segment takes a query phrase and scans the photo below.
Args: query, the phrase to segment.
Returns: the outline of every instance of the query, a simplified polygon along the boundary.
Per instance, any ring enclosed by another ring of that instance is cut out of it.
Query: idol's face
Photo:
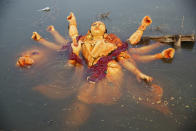
[[[91,26],[91,34],[94,36],[103,36],[106,30],[106,27],[104,23],[100,21],[98,21],[94,22]]]

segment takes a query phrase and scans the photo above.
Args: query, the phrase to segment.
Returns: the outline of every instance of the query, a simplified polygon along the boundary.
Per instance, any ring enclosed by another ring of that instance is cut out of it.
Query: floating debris
[[[165,100],[164,103],[164,105],[168,105],[168,101]]]
[[[177,34],[179,35],[172,35],[156,36],[143,36],[141,41],[144,43],[145,42],[150,40],[154,40],[162,43],[174,43],[174,45],[178,47],[181,46],[182,41],[183,42],[195,42],[195,34],[187,35],[183,35]]]
[[[150,27],[150,29],[149,30],[154,32],[154,31],[162,33],[164,33],[164,29],[165,30],[169,28],[168,25],[160,25],[158,26],[154,26]]]
[[[107,13],[102,13],[98,15],[97,14],[97,19],[103,20],[108,19],[109,19],[110,12],[105,12]]]
[[[133,99],[135,99],[135,96],[132,96]]]
[[[72,109],[70,108],[63,108],[62,111],[70,111]]]
[[[174,97],[170,97],[170,100],[174,100],[175,98]]]
[[[47,106],[49,104],[46,103],[44,104],[43,105],[43,106]]]
[[[121,107],[124,107],[124,105],[121,105]]]
[[[57,123],[56,122],[55,120],[49,120],[48,122],[48,126],[51,126]]]
[[[146,99],[147,103],[149,100],[148,96]]]
[[[185,108],[190,108],[190,106],[188,105],[186,105]]]
[[[51,10],[50,7],[46,7],[44,8],[39,10],[39,11],[43,11],[48,12]]]
[[[161,100],[160,100],[155,103],[159,104],[161,103]]]
[[[137,99],[140,101],[142,101],[142,98],[140,97]]]

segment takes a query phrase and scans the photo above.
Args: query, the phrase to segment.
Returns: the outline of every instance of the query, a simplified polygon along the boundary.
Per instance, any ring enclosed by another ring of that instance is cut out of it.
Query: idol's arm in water
[[[159,43],[156,43],[149,45],[138,48],[131,48],[129,49],[129,53],[131,53],[132,58],[137,61],[142,62],[148,62],[160,59],[164,59],[164,58],[168,59],[172,59],[173,58],[175,53],[175,49],[171,48],[166,49],[164,50],[160,53],[149,55],[142,55],[145,54],[156,48],[160,47],[162,44],[158,42]]]
[[[48,41],[40,36],[37,32],[33,32],[32,39],[33,39],[43,45],[49,48],[54,50],[58,50],[62,48],[62,45],[64,45],[68,42],[56,31],[55,30],[53,26],[49,26],[47,29],[47,31],[49,31],[53,36],[58,43],[60,43],[60,45],[58,45],[52,42]],[[76,38],[78,35],[77,26],[75,17],[73,13],[69,13],[71,14],[67,17],[67,19],[69,22],[69,34],[72,39],[73,43],[76,45],[77,45],[76,42],[77,44]],[[77,52],[76,54],[78,54]]]
[[[136,29],[136,33],[135,31],[129,38],[128,41],[133,45],[137,44],[141,39],[142,36],[144,31],[145,30],[147,26],[149,26],[152,22],[151,18],[149,16],[145,16],[141,22],[141,24],[137,30]]]
[[[172,59],[173,58],[175,53],[175,49],[171,48],[169,48],[164,50],[160,53],[159,53],[151,55],[142,55],[132,54],[133,59],[140,62],[149,62],[154,60],[163,59]]]
[[[61,46],[60,45],[56,45],[55,43],[48,41],[40,36],[37,32],[33,32],[32,39],[47,47],[53,50],[57,50],[61,49]]]
[[[129,52],[132,53],[133,58],[138,61],[143,62],[147,62],[159,59],[165,58],[170,59],[174,57],[175,51],[173,48],[170,48],[166,49],[160,53],[159,53],[152,55],[142,55],[144,56],[136,55],[137,54],[143,54],[147,53],[153,49],[157,48],[157,47],[161,46],[161,43],[156,43],[148,46],[146,46],[139,48],[131,48],[130,47]],[[138,43],[140,41],[143,34],[143,32],[146,28],[148,26],[152,23],[152,21],[150,17],[149,16],[145,16],[141,22],[141,25],[136,32],[131,35],[128,40],[132,45],[134,45]]]
[[[52,37],[53,36],[57,43],[59,43],[61,45],[66,45],[68,42],[64,37],[59,34],[60,33],[56,31],[53,25],[49,25],[51,26],[48,26],[47,31],[51,33]]]
[[[75,15],[71,12],[70,13],[68,17],[67,15],[67,19],[69,23],[69,35],[71,38],[73,43],[71,45],[73,50],[73,54],[74,52],[79,58],[79,54],[81,50],[81,42],[79,39],[78,43],[76,37],[77,39],[78,35],[77,24]]]
[[[81,46],[82,41],[81,40],[77,40],[78,35],[77,24],[75,15],[71,12],[70,13],[68,17],[67,15],[67,20],[69,23],[69,36],[71,37],[72,41],[71,45],[73,53],[76,55],[77,55],[78,58],[80,58]],[[71,65],[72,65],[76,66],[79,65],[79,67],[82,67],[79,62],[78,64],[76,60],[70,60],[67,62]]]
[[[71,12],[70,11],[69,17],[68,15],[67,19],[69,23],[69,36],[70,36],[72,40],[74,45],[77,46],[77,40],[76,39],[78,35],[77,24],[75,15]]]
[[[138,48],[131,48],[129,49],[129,53],[134,54],[144,54],[148,53],[154,49],[155,49],[163,45],[164,44],[162,44],[158,42],[148,45],[143,46]]]
[[[67,44],[67,40],[62,37],[55,29],[54,26],[50,25],[52,26],[48,26],[47,31],[50,32],[56,41],[56,42],[60,44],[61,45],[56,45],[55,43],[51,42],[48,41],[41,37],[37,32],[33,32],[32,39],[36,40],[37,41],[43,45],[51,49],[57,50],[61,49],[62,45],[66,45]],[[71,12],[69,16],[68,15],[67,19],[69,23],[69,36],[70,36],[72,40],[74,45],[76,46],[77,45],[77,41],[76,39],[78,35],[78,33],[76,19],[73,13]],[[75,52],[74,52],[76,54],[80,54]]]
[[[152,77],[149,76],[144,74],[137,68],[135,64],[130,61],[127,61],[129,60],[123,57],[124,56],[119,55],[118,60],[123,66],[124,67],[128,70],[132,72],[134,74],[135,74],[138,80],[143,79],[147,81],[147,82],[151,82],[152,81]]]

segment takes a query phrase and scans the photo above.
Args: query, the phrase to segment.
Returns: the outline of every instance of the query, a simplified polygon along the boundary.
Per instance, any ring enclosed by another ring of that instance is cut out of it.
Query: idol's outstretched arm
[[[131,54],[136,54],[134,53],[139,54],[145,54],[153,50],[154,49],[155,49],[161,46],[162,44],[158,42],[150,45],[149,45],[137,48],[130,48],[129,51]]]
[[[137,78],[140,82],[140,79],[143,79],[147,81],[147,82],[151,82],[152,81],[152,77],[149,76],[144,74],[137,68],[135,64],[130,61],[127,61],[129,60],[123,57],[124,56],[119,55],[118,58],[118,60],[123,66],[124,67],[128,70],[132,72],[132,73],[136,75]]]
[[[77,45],[77,40],[76,39],[78,35],[77,24],[75,16],[71,11],[69,15],[67,18],[67,19],[69,23],[69,36],[70,36],[72,40],[74,45],[77,46],[78,44]]]
[[[132,55],[133,59],[134,59],[141,62],[149,62],[154,60],[163,59],[172,59],[174,57],[175,51],[173,48],[169,48],[164,50],[160,53],[159,53],[152,55],[138,55],[134,54]]]
[[[37,32],[33,32],[32,39],[47,47],[54,50],[58,50],[61,49],[61,46],[59,45],[54,44],[56,43],[50,42],[40,36]]]
[[[149,26],[152,22],[151,18],[149,16],[145,16],[142,21],[140,26],[135,33],[134,33],[129,37],[128,41],[133,45],[137,44],[141,39],[142,35],[143,35],[143,31],[145,30],[147,26]]]
[[[61,45],[66,45],[68,41],[63,37],[60,35],[58,31],[56,31],[53,25],[49,25],[51,26],[48,26],[47,31],[50,32],[58,44],[59,43]]]

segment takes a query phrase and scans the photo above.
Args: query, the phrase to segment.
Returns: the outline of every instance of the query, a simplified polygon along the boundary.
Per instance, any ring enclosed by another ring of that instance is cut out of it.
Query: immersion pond
[[[54,87],[58,87],[73,90],[79,85],[71,82],[74,70],[66,65],[67,59],[62,55],[47,49],[47,60],[43,60],[43,64],[35,65],[28,69],[22,69],[15,66],[16,60],[23,51],[33,48],[45,48],[31,39],[32,32],[37,31],[45,38],[49,40],[54,40],[50,34],[46,31],[47,26],[52,25],[68,40],[68,23],[65,18],[73,11],[77,19],[79,33],[84,35],[90,27],[91,23],[97,20],[97,16],[102,13],[109,12],[109,19],[102,20],[106,25],[109,33],[114,33],[124,41],[137,29],[141,20],[145,15],[149,15],[152,19],[152,24],[143,34],[147,35],[186,34],[192,34],[196,29],[196,25],[195,0],[0,0],[0,59],[1,60],[0,71],[0,131],[54,131],[69,130],[64,124],[67,110],[71,110],[69,107],[73,102],[76,97],[76,93],[68,97],[61,99],[50,98],[34,90],[36,86],[44,84],[52,83]],[[78,128],[79,131],[186,131],[192,131],[196,125],[196,47],[194,43],[184,43],[181,48],[176,49],[174,60],[167,62],[159,60],[143,64],[138,63],[138,68],[143,72],[153,77],[156,83],[162,87],[164,92],[162,100],[167,102],[169,108],[173,114],[170,116],[165,115],[157,110],[145,106],[133,100],[133,96],[123,89],[121,99],[115,104],[109,106],[105,105],[92,105],[92,111],[90,117],[83,125]],[[132,75],[131,83],[125,82],[121,86],[130,86],[135,88],[144,88],[144,84],[138,83],[136,78],[130,73],[124,70],[125,75]],[[155,50],[153,53],[162,51],[172,45],[165,45]],[[44,12],[39,10],[46,7],[52,8],[49,12]],[[184,15],[183,28],[180,26]],[[124,76],[124,82],[128,77]],[[160,30],[156,29],[158,25]]]

